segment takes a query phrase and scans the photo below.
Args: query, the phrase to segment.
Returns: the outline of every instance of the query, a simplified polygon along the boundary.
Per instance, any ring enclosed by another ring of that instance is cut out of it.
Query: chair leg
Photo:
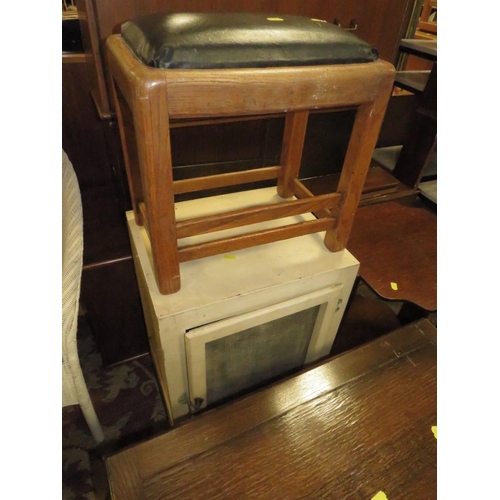
[[[294,195],[290,186],[292,180],[297,178],[300,170],[301,162],[309,111],[301,111],[291,112],[286,114],[285,125],[280,163],[283,170],[278,182],[278,194],[283,198],[289,198]]]
[[[332,252],[343,250],[346,246],[359,202],[366,177],[370,166],[373,153],[378,137],[388,100],[392,90],[392,74],[386,78],[385,85],[381,85],[378,98],[374,102],[361,105],[358,109],[345,158],[337,190],[343,195],[338,218],[334,228],[327,231],[325,237],[325,246]]]
[[[137,98],[136,103],[135,116],[134,120],[142,175],[147,223],[155,271],[159,290],[161,294],[169,294],[177,292],[180,288],[180,272],[176,228],[171,150],[169,127],[166,84],[158,85],[148,87],[148,98]]]
[[[71,350],[68,356],[67,364],[63,364],[63,375],[65,372],[71,381],[72,391],[72,399],[69,404],[78,404],[81,409],[88,426],[96,442],[99,443],[104,440],[104,435],[93,405],[80,364],[76,347],[76,338],[72,341],[75,345],[75,349]]]
[[[80,405],[82,412],[93,437],[97,443],[104,441],[104,434],[92,403],[89,405]]]

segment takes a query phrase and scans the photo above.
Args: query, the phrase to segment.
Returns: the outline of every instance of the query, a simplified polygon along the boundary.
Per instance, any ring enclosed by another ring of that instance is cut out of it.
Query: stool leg
[[[336,224],[334,228],[327,231],[325,237],[325,246],[331,251],[339,251],[344,249],[347,243],[366,177],[377,140],[392,86],[392,81],[388,78],[388,84],[380,88],[379,96],[374,102],[361,105],[358,109],[345,158],[337,190],[343,195]]]
[[[283,170],[282,174],[279,179],[277,188],[279,196],[283,198],[289,198],[294,195],[290,186],[292,180],[297,178],[300,170],[301,162],[309,111],[306,110],[287,113],[286,116],[280,164]]]
[[[149,234],[157,283],[161,294],[169,294],[177,292],[180,288],[180,273],[176,229],[171,151],[168,114],[166,82],[146,86],[142,89],[148,95],[137,98],[135,102],[135,114],[134,118],[144,192],[145,210],[147,220],[146,225]]]

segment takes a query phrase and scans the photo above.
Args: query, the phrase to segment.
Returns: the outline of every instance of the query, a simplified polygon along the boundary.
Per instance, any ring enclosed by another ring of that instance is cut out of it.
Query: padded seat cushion
[[[121,28],[121,34],[125,42],[145,65],[156,68],[178,68],[191,69],[269,67],[342,64],[374,62],[378,55],[375,49],[355,35],[325,21],[296,16],[248,13],[155,13],[124,23]]]

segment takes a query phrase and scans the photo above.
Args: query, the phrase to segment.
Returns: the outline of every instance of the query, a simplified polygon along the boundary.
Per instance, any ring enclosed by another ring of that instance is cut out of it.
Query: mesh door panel
[[[316,319],[320,307],[319,305],[236,333],[205,344],[206,366],[207,403],[210,404],[274,378],[302,366],[306,356]]]

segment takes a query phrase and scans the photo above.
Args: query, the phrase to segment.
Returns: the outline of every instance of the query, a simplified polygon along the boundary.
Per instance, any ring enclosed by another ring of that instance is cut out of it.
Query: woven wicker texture
[[[104,437],[88,392],[79,361],[76,336],[83,257],[83,219],[81,197],[77,178],[72,165],[66,154],[63,150],[62,161],[62,406],[79,404],[96,441],[102,441]]]

